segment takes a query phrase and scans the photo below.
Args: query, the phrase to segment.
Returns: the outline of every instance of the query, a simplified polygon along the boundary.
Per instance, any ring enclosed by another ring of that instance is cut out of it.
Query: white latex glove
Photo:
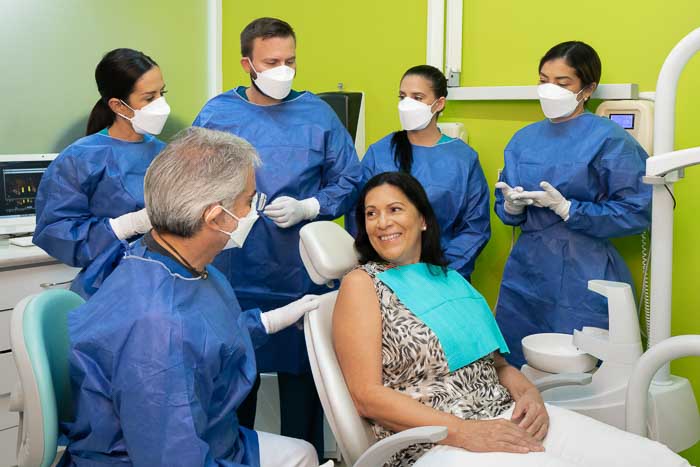
[[[524,192],[514,195],[517,199],[528,199],[534,201],[534,205],[538,207],[545,207],[551,209],[565,221],[569,220],[569,214],[571,202],[565,198],[560,192],[549,183],[545,181],[541,181],[540,186],[544,191]]]
[[[317,295],[305,295],[305,296],[280,308],[268,311],[261,314],[261,320],[268,334],[273,334],[286,328],[297,322],[308,312],[318,309],[320,303]]]
[[[138,234],[146,234],[152,227],[150,220],[147,213],[146,208],[137,211],[125,214],[116,218],[109,219],[110,225],[118,239],[123,240],[130,238]]]
[[[264,214],[271,219],[278,227],[285,228],[293,226],[304,220],[311,220],[317,217],[320,210],[320,206],[318,200],[312,197],[300,201],[288,196],[282,196],[277,198],[265,207]]]
[[[513,188],[504,182],[497,182],[494,188],[500,189],[504,199],[504,208],[507,213],[511,215],[519,215],[523,213],[526,206],[533,204],[533,201],[525,198],[521,199],[514,197],[525,190],[520,185]]]

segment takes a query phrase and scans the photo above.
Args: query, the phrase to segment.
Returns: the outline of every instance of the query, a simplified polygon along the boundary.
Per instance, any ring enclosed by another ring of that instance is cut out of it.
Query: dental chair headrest
[[[307,271],[313,282],[319,285],[323,285],[333,280],[342,278],[344,274],[357,265],[358,261],[354,246],[354,240],[351,235],[336,223],[329,221],[318,221],[307,224],[300,229],[300,255]]]

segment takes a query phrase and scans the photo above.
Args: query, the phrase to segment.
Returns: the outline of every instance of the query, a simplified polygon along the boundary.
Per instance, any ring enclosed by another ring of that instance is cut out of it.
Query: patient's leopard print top
[[[387,265],[370,262],[359,267],[372,278],[379,302],[382,319],[382,377],[384,386],[403,393],[435,409],[452,414],[463,419],[480,419],[496,417],[509,408],[513,402],[507,389],[499,383],[492,355],[488,355],[454,372],[450,372],[446,358],[436,334],[407,309],[394,293],[375,276],[387,269]],[[412,446],[396,454],[386,465],[391,467],[410,466],[425,452],[431,448],[431,443]],[[394,433],[370,420],[376,439],[382,439]]]

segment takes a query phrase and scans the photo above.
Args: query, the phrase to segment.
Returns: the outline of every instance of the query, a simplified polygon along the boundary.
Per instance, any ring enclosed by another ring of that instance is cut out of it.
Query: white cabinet
[[[16,465],[16,451],[17,435],[18,431],[17,427],[7,428],[9,429],[0,430],[0,466],[5,467]]]
[[[11,309],[4,309],[0,308],[0,354],[5,351],[10,349],[10,342],[9,331],[10,325]]]
[[[9,397],[17,382],[17,374],[10,343],[10,327],[11,311],[20,300],[28,295],[39,293],[47,288],[62,287],[67,288],[79,270],[56,262],[37,247],[22,248],[8,245],[6,240],[0,242],[0,467],[16,466],[16,452],[18,415],[8,411]]]
[[[11,393],[17,380],[17,373],[13,357],[11,352],[0,354],[0,397]]]
[[[58,263],[52,264],[39,264],[31,267],[11,268],[4,268],[0,267],[0,310],[11,310],[20,300],[28,295],[38,293],[48,288],[58,287],[62,287],[66,288],[70,286],[70,282],[80,270]]]
[[[9,393],[0,397],[0,466],[5,467],[16,464],[16,448],[18,428],[18,414],[8,411],[9,399]]]
[[[18,414],[14,412],[9,412],[9,401],[10,397],[8,393],[5,395],[0,397],[0,430],[4,430],[8,428],[16,427],[18,424]]]

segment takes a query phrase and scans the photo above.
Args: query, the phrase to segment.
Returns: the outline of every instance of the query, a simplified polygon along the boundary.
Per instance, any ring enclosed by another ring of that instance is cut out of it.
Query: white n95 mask
[[[398,107],[400,120],[403,129],[408,131],[417,130],[421,130],[427,127],[433,117],[432,106],[436,101],[429,105],[422,103],[409,97],[405,97],[399,101]]]
[[[537,90],[540,102],[544,115],[550,119],[567,117],[574,113],[579,104],[577,98],[583,89],[576,93],[552,83],[546,83],[538,85]]]
[[[254,209],[251,209],[246,217],[240,218],[222,206],[221,209],[238,221],[237,229],[232,232],[227,232],[219,228],[219,231],[230,236],[229,240],[222,250],[234,248],[242,248],[247,237],[254,224],[259,218],[258,212]]]
[[[162,130],[167,120],[171,110],[164,97],[161,96],[140,109],[133,109],[123,101],[120,101],[134,112],[134,116],[130,118],[120,114],[119,115],[124,118],[131,121],[134,131],[140,134],[147,134],[158,135]]]
[[[256,71],[249,57],[248,59],[251,67],[258,77],[253,80],[260,91],[269,97],[279,100],[283,99],[288,96],[291,91],[293,79],[295,75],[295,71],[293,68],[283,65],[261,72]]]
[[[230,238],[224,247],[223,250],[234,248],[242,248],[247,237],[256,221],[258,220],[259,216],[258,211],[263,209],[267,199],[267,196],[263,193],[256,193],[251,203],[251,208],[248,214],[244,217],[240,218],[222,206],[220,206],[223,211],[238,221],[238,227],[232,232],[227,232],[221,229],[219,231],[229,236]]]

